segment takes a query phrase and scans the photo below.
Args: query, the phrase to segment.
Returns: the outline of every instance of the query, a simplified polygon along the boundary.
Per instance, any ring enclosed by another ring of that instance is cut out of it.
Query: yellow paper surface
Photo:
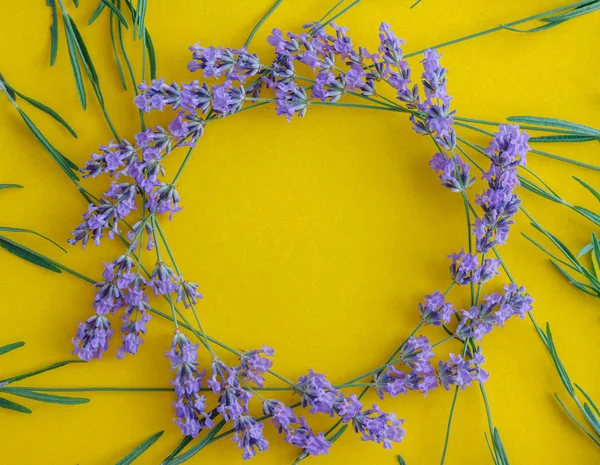
[[[276,349],[275,370],[294,380],[312,367],[338,384],[380,365],[418,323],[417,304],[424,295],[449,284],[447,255],[467,245],[462,198],[443,188],[427,164],[435,149],[430,141],[413,133],[404,115],[367,110],[311,107],[306,117],[289,124],[269,105],[210,125],[178,184],[184,209],[171,222],[162,221],[184,277],[199,283],[205,297],[197,307],[207,333],[244,351],[267,343]],[[512,114],[557,117],[599,127],[598,53],[600,14],[595,13],[538,34],[498,33],[443,49],[443,65],[448,68],[448,87],[459,115],[499,121]],[[38,465],[113,464],[153,433],[164,429],[165,435],[136,464],[159,464],[182,438],[172,419],[173,393],[89,393],[89,405],[59,406],[23,400],[34,411],[31,416],[0,409],[0,463]],[[598,449],[570,422],[552,395],[568,399],[550,358],[528,320],[514,320],[485,339],[483,347],[491,377],[486,385],[495,424],[499,429],[512,464],[598,464]],[[78,103],[61,21],[57,65],[48,67],[50,11],[42,2],[3,2],[0,32],[0,70],[11,85],[57,110],[79,132],[78,140],[23,102],[23,107],[53,143],[79,165],[112,138],[88,83],[88,109],[83,111]],[[68,274],[53,274],[0,250],[0,344],[23,340],[27,346],[0,358],[0,377],[7,377],[70,358],[76,323],[92,314],[93,287]],[[7,99],[0,98],[0,183],[20,183],[26,189],[0,191],[0,225],[32,228],[64,244],[86,208],[85,201],[27,129]],[[599,399],[598,340],[598,301],[570,287],[543,255],[521,236],[521,230],[539,238],[519,213],[508,244],[500,249],[514,277],[536,298],[534,314],[540,325],[550,320],[558,349],[572,379]],[[564,1],[484,2],[469,0],[426,0],[410,11],[410,1],[365,0],[337,22],[347,25],[355,42],[375,48],[379,23],[386,20],[405,41],[409,52],[562,5]],[[149,2],[147,23],[156,47],[159,77],[183,83],[202,78],[187,71],[191,43],[239,47],[273,0],[249,2],[180,0]],[[393,464],[399,452],[409,465],[439,463],[453,393],[438,389],[425,398],[415,393],[382,402],[382,407],[405,419],[406,439],[389,452],[349,431],[334,444],[329,455],[310,462],[324,464]],[[172,374],[165,356],[174,330],[169,322],[153,317],[139,355],[117,361],[118,335],[102,361],[70,366],[18,383],[24,386],[63,387],[168,387]],[[113,57],[106,10],[92,26],[85,26],[97,3],[84,1],[78,10],[67,0],[66,5],[81,30],[99,74],[107,108],[121,136],[132,140],[140,125],[130,92],[122,90]],[[492,463],[483,437],[488,424],[478,386],[459,392],[446,463],[468,465]],[[588,243],[594,226],[580,215],[519,189],[525,208],[576,252]],[[529,165],[571,203],[598,210],[596,200],[570,177],[577,176],[600,188],[596,173],[530,154]],[[103,264],[124,251],[118,243],[105,240],[101,247],[70,247],[66,254],[36,238],[10,236],[97,280]],[[334,2],[286,0],[255,37],[250,49],[270,60],[273,54],[265,38],[273,27],[299,32],[302,24],[322,16]],[[228,438],[210,446],[189,463],[241,464],[241,453]],[[256,464],[291,464],[298,452],[267,426],[270,450],[254,458]],[[599,165],[597,143],[542,146],[552,152]],[[126,41],[137,77],[140,73],[140,42],[133,44],[129,30]],[[458,307],[467,305],[468,290],[455,288],[449,296]],[[165,164],[172,177],[185,153],[178,150]],[[107,179],[84,182],[91,191],[101,194],[108,186]],[[325,431],[334,421],[322,416],[310,420],[315,429]],[[149,116],[151,124],[169,124],[173,112]],[[460,128],[458,133],[483,146],[487,138]],[[438,357],[461,350],[457,343],[439,346]],[[508,281],[503,274],[486,287],[490,293]],[[436,342],[445,334],[432,327],[422,332]],[[420,74],[419,57],[411,58],[415,78]],[[293,403],[298,399],[288,393],[280,398]],[[205,368],[210,358],[203,352],[200,361]],[[372,392],[365,399],[367,404],[378,400]],[[225,351],[224,360],[236,363]]]

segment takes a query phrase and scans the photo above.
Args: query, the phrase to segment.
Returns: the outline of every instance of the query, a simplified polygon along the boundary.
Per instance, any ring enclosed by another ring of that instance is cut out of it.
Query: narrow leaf
[[[68,25],[70,18],[64,15],[65,31],[69,56],[77,90],[82,108],[86,110],[87,103],[86,94],[79,62],[77,56],[75,41],[70,30]]]
[[[593,400],[578,384],[574,383],[575,387],[581,392],[594,409],[596,413],[596,414],[600,416],[600,411],[596,405]]]
[[[10,188],[23,188],[23,186],[22,185],[14,184],[0,184],[0,190]]]
[[[59,248],[66,253],[66,249],[65,249],[57,243],[51,239],[43,235],[32,230],[19,228],[5,227],[0,226],[0,231],[7,232],[25,233],[29,233],[37,236],[40,237],[53,244],[57,247]]]
[[[17,396],[42,402],[65,405],[76,405],[88,403],[90,399],[84,398],[61,396],[17,388],[5,387],[0,390],[1,392],[5,392]]]
[[[563,129],[567,131],[596,137],[600,136],[600,131],[594,128],[580,124],[554,118],[550,118],[530,116],[511,116],[506,119],[511,122],[531,124],[535,124],[543,126],[555,127]]]
[[[67,158],[54,147],[39,130],[25,112],[23,111],[17,106],[16,108],[29,129],[42,145],[61,167],[67,176],[77,182],[79,179],[72,171],[78,169],[77,165]]]
[[[572,142],[586,142],[591,141],[598,140],[598,137],[591,136],[573,135],[557,135],[555,136],[545,136],[533,137],[529,139],[529,142],[548,143],[563,142],[561,143]]]
[[[89,77],[93,84],[99,85],[99,80],[98,75],[93,64],[90,56],[84,41],[74,21],[70,18],[69,18],[71,30],[73,34],[75,41],[75,45],[85,67]]]
[[[190,436],[184,436],[184,437],[174,450],[160,463],[162,464],[166,464],[176,456],[191,442],[193,438]]]
[[[32,377],[45,372],[54,370],[70,364],[77,363],[86,363],[81,360],[69,360],[52,364],[46,367],[23,374],[19,375],[0,381],[0,383],[5,383],[9,384],[28,378]]]
[[[124,89],[127,90],[127,87],[124,72],[121,64],[121,60],[118,53],[114,28],[114,20],[113,22],[114,15],[111,13],[109,20],[111,40],[112,47],[120,78]]]
[[[579,258],[584,255],[585,255],[591,251],[593,247],[593,246],[592,242],[581,249],[577,256]]]
[[[3,355],[21,347],[25,345],[25,342],[21,341],[17,342],[6,345],[0,347],[0,355]]]
[[[600,201],[600,193],[588,184],[579,178],[574,176],[573,178],[585,188],[595,196],[598,201]]]
[[[51,108],[46,105],[31,98],[21,93],[4,81],[4,84],[17,95],[32,105],[50,116],[58,122],[73,135],[73,137],[77,138],[77,135],[71,126],[55,111]]]
[[[546,333],[548,344],[548,349],[556,367],[563,384],[572,398],[575,394],[574,389],[571,381],[561,361],[558,356],[551,332],[549,322],[546,325]]]
[[[185,462],[194,456],[211,441],[214,436],[222,429],[225,423],[222,419],[200,442],[191,448],[187,451],[180,455],[175,457],[168,462],[163,465],[178,465]]]
[[[106,4],[102,1],[100,1],[97,7],[94,11],[88,22],[88,26],[92,24],[97,19],[104,9]]]
[[[600,3],[593,2],[592,4],[587,5],[576,8],[566,13],[545,18],[542,18],[541,21],[546,22],[563,22],[574,18],[580,16],[590,13],[600,8]]]
[[[158,440],[162,435],[165,431],[160,431],[149,438],[145,441],[139,445],[131,452],[125,457],[119,461],[116,465],[128,465],[132,463],[136,459],[140,456]]]
[[[397,455],[397,458],[399,465],[406,465],[406,461],[399,455]]]
[[[51,42],[50,59],[50,66],[53,66],[56,60],[57,55],[58,41],[58,18],[56,5],[54,0],[47,0],[47,5],[51,8],[52,16],[52,23],[50,27]]]
[[[38,253],[28,248],[6,238],[0,235],[0,246],[9,252],[18,257],[41,267],[57,273],[62,273],[61,269],[52,263],[49,259]]]
[[[33,412],[29,409],[19,404],[4,398],[0,397],[0,408],[3,408],[13,410],[22,413],[30,414]]]
[[[145,39],[146,47],[148,54],[148,58],[150,70],[150,76],[152,80],[156,79],[156,58],[155,51],[151,37],[146,29],[145,35]]]
[[[119,9],[113,4],[108,0],[101,0],[102,4],[109,8],[116,16],[118,20],[125,28],[126,29],[128,29],[128,25],[126,20]]]

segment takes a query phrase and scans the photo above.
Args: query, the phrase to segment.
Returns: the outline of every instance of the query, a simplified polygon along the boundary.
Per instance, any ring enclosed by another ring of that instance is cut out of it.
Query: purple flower
[[[213,427],[213,422],[206,410],[205,397],[198,394],[202,384],[203,372],[199,372],[197,368],[197,345],[193,345],[183,334],[178,332],[174,337],[171,350],[165,354],[171,360],[172,369],[176,371],[176,375],[172,383],[178,400],[173,404],[177,417],[174,421],[180,428],[184,435],[195,437],[204,429]]]
[[[74,347],[73,354],[78,356],[82,360],[89,361],[95,358],[100,359],[102,354],[108,350],[108,343],[113,334],[109,320],[102,314],[96,314],[83,323],[79,323],[76,335],[72,340]]]
[[[531,310],[533,300],[523,287],[519,287],[514,284],[509,284],[504,287],[504,294],[493,293],[485,297],[483,303],[462,312],[462,317],[456,330],[456,336],[461,339],[472,338],[479,340],[491,332],[494,326],[503,326],[506,320],[515,315],[523,318],[525,314]]]
[[[435,98],[442,99],[446,97],[446,77],[447,69],[440,66],[439,60],[440,56],[436,50],[430,50],[432,49],[424,51],[424,58],[422,61],[424,69],[422,76],[423,87],[425,91],[427,99],[430,100]]]
[[[456,313],[451,303],[446,303],[444,295],[437,291],[424,297],[425,304],[419,304],[419,311],[423,322],[436,326],[440,326],[444,323],[448,323],[452,314]]]
[[[128,312],[126,310],[123,314],[123,324],[121,328],[122,333],[123,343],[117,354],[117,358],[121,359],[124,358],[127,353],[134,355],[137,353],[139,347],[143,342],[141,335],[146,334],[146,324],[151,318],[149,314],[144,311],[140,312],[139,318],[133,311]],[[128,295],[132,293],[132,290]]]
[[[500,125],[498,130],[485,152],[491,158],[491,165],[489,171],[484,174],[483,178],[488,182],[489,188],[476,198],[476,202],[482,209],[484,213],[483,217],[475,219],[474,228],[478,252],[485,253],[495,245],[506,243],[510,227],[513,223],[512,218],[519,209],[520,201],[513,191],[519,184],[516,171],[518,166],[524,166],[526,161],[526,154],[529,150],[528,142],[529,136],[524,132],[520,132],[518,125]]]
[[[149,282],[150,287],[153,289],[156,296],[161,295],[166,295],[177,291],[177,285],[176,283],[179,279],[172,269],[162,262],[157,262],[157,263],[151,275],[151,278]]]
[[[423,363],[427,363],[434,355],[428,338],[424,336],[418,337],[410,337],[402,347],[399,353],[399,358],[401,362],[411,367],[413,367]]]
[[[394,397],[400,394],[405,394],[408,392],[406,384],[406,373],[397,369],[393,366],[389,365],[382,374],[375,377],[374,384],[377,395],[383,400],[384,398],[384,392]]]
[[[234,436],[233,440],[237,442],[238,448],[243,450],[242,458],[245,460],[249,459],[256,455],[260,451],[268,450],[268,441],[264,438],[263,433],[264,424],[258,422],[251,416],[244,415],[235,419],[233,427],[234,431]]]
[[[298,417],[294,415],[293,410],[281,402],[274,400],[267,400],[263,402],[263,410],[264,414],[273,416],[271,421],[277,428],[279,433],[285,433],[285,441],[304,450],[306,454],[312,455],[327,454],[331,444],[327,441],[322,433],[315,435],[303,417]]]
[[[380,42],[379,51],[385,61],[388,65],[393,65],[399,68],[403,66],[403,53],[401,47],[403,45],[403,41],[397,38],[391,29],[389,24],[385,23],[381,23],[379,30],[379,34]]]
[[[348,423],[355,418],[361,413],[363,406],[360,402],[355,394],[351,394],[350,397],[345,397],[339,402],[337,404],[335,408],[337,413],[340,417],[344,423]]]
[[[450,386],[459,386],[463,389],[468,386],[474,381],[485,382],[489,377],[489,373],[479,367],[486,360],[479,351],[475,356],[468,360],[459,355],[450,354],[450,360],[447,362],[440,361],[438,368],[438,377],[441,384],[446,390],[450,390]]]
[[[386,449],[392,449],[392,442],[401,442],[405,435],[405,430],[402,428],[403,420],[398,420],[394,414],[388,414],[383,412],[377,405],[373,405],[371,409],[363,411],[352,420],[353,427],[356,432],[362,435],[363,441],[371,441],[380,444]]]
[[[189,308],[191,306],[196,305],[197,299],[201,299],[203,296],[198,293],[198,284],[192,282],[179,279],[176,286],[176,293],[177,295],[176,302],[182,301],[185,308]]]
[[[267,358],[261,356],[261,354],[268,356],[274,356],[274,351],[271,347],[263,345],[262,350],[255,350],[244,352],[240,357],[240,365],[237,369],[239,376],[243,376],[246,381],[253,382],[258,386],[262,388],[264,380],[263,374],[267,373],[272,366],[273,362]]]
[[[408,390],[413,390],[418,391],[426,395],[431,390],[435,389],[437,386],[437,380],[434,369],[429,361],[424,362],[419,362],[415,363],[411,370],[407,375],[405,379],[405,385]]]
[[[302,406],[305,408],[310,406],[310,413],[324,413],[333,416],[335,412],[335,406],[337,402],[340,402],[343,397],[339,390],[333,388],[330,382],[326,379],[325,375],[316,373],[311,369],[307,375],[300,377],[296,384],[298,392],[301,396]]]
[[[495,259],[485,259],[481,265],[478,264],[478,260],[473,254],[467,253],[462,250],[457,254],[452,254],[448,257],[453,259],[450,267],[450,271],[453,281],[460,285],[470,284],[468,283],[479,284],[489,281],[494,276],[499,273],[498,269],[500,264],[499,260]]]
[[[221,414],[226,421],[234,420],[243,415],[248,415],[248,404],[252,396],[250,392],[242,388],[238,379],[236,369],[229,367],[219,360],[213,360],[212,365],[212,376],[207,382],[208,387],[212,389],[213,393],[219,394],[218,400],[219,404],[216,410]]]
[[[447,158],[443,153],[436,153],[431,160],[429,164],[431,168],[438,172],[443,185],[455,192],[464,191],[472,185],[475,179],[470,176],[470,165],[466,163],[457,155],[453,158]]]

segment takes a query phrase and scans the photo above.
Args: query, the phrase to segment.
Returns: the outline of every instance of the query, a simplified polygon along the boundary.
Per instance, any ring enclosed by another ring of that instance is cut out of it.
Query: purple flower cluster
[[[267,400],[263,402],[263,413],[272,417],[271,421],[276,427],[279,433],[285,434],[285,441],[290,444],[303,449],[307,454],[315,456],[328,453],[331,444],[322,433],[315,434],[307,423],[304,417],[299,417],[294,414],[293,410],[281,402],[274,400]]]
[[[263,433],[264,424],[256,421],[253,417],[246,415],[238,416],[234,421],[234,436],[233,440],[237,442],[238,448],[243,450],[242,458],[245,460],[249,459],[256,455],[260,451],[264,451],[268,449],[268,441],[264,438]]]
[[[470,165],[463,161],[459,155],[452,157],[448,157],[442,153],[436,153],[429,164],[432,169],[439,173],[439,177],[443,185],[455,192],[464,191],[472,185],[475,179],[470,174]]]
[[[242,388],[239,380],[237,370],[228,366],[220,360],[217,359],[212,361],[212,376],[207,382],[208,387],[212,389],[213,393],[219,395],[218,400],[219,404],[216,410],[221,414],[226,421],[238,419],[240,416],[249,414],[249,409],[248,405],[252,395],[250,392]]]
[[[479,351],[466,360],[460,355],[450,354],[450,358],[448,362],[440,361],[437,371],[440,384],[447,390],[452,386],[459,386],[464,389],[475,381],[482,383],[486,382],[489,377],[489,373],[480,367],[486,359]]]
[[[502,327],[507,320],[513,316],[518,316],[522,319],[532,308],[532,304],[533,300],[523,287],[519,287],[514,284],[505,285],[503,294],[493,293],[484,298],[484,302],[467,310],[463,310],[459,324],[456,330],[456,336],[461,339],[472,338],[476,340],[480,340],[486,335],[490,333],[495,326]]]
[[[498,270],[500,263],[498,259],[484,259],[480,265],[476,256],[470,253],[465,253],[463,249],[460,253],[448,255],[452,260],[450,271],[453,281],[460,285],[471,284],[482,284],[488,281],[500,272]]]
[[[405,394],[409,391],[419,391],[425,395],[431,390],[437,388],[437,381],[434,369],[430,361],[434,355],[430,342],[425,336],[411,337],[402,345],[398,355],[398,363],[408,371],[403,371],[397,368],[394,364],[390,365],[380,374],[376,375],[374,380],[375,390],[379,397],[383,400],[385,392],[393,397],[401,394]],[[439,302],[439,298],[435,294],[432,296],[432,305]],[[442,302],[440,306],[444,305]]]
[[[484,213],[482,218],[476,218],[474,225],[474,230],[477,241],[477,251],[484,254],[497,244],[502,244],[506,242],[510,227],[513,223],[512,217],[516,214],[521,202],[513,191],[519,184],[517,177],[517,166],[525,166],[527,153],[530,149],[527,143],[530,135],[520,131],[518,125],[508,125],[502,124],[485,152],[491,158],[491,167],[483,176],[488,183],[488,188],[476,200],[477,204],[481,207]]]
[[[267,373],[272,366],[273,362],[262,355],[269,357],[274,355],[274,351],[271,347],[263,345],[262,349],[244,352],[240,357],[240,365],[237,369],[238,375],[243,377],[248,382],[252,382],[262,388],[264,380],[263,374]]]
[[[136,354],[146,332],[146,325],[150,319],[148,290],[152,289],[155,295],[173,294],[177,300],[182,300],[189,305],[201,297],[197,292],[197,284],[186,281],[176,275],[170,267],[161,262],[157,263],[148,281],[134,269],[134,261],[129,252],[106,264],[103,274],[103,281],[96,283],[97,290],[93,304],[96,314],[80,325],[73,341],[75,348],[73,353],[87,361],[94,358],[99,358],[108,348],[108,343],[113,334],[110,322],[106,315],[122,310],[123,323],[121,327],[123,343],[117,354],[117,358],[122,358],[127,354]]]
[[[178,332],[174,337],[171,349],[166,355],[171,360],[172,369],[176,371],[175,378],[172,382],[178,400],[174,404],[176,415],[175,423],[179,426],[184,435],[195,437],[205,428],[210,428],[214,425],[211,417],[206,411],[206,398],[198,394],[202,384],[202,380],[205,373],[198,371],[197,355],[196,353],[198,346],[191,343],[182,333]]]
[[[150,320],[148,298],[144,291],[146,283],[143,277],[132,272],[134,262],[129,254],[124,254],[113,262],[105,264],[103,275],[104,281],[96,283],[97,292],[93,304],[96,314],[88,319],[85,323],[80,323],[76,336],[73,340],[74,346],[74,354],[87,361],[100,357],[108,348],[108,343],[113,334],[107,315],[123,308],[123,320],[122,331],[123,343],[117,354],[118,358],[122,358],[128,353],[135,354],[143,341],[141,337],[146,331],[146,323]]]
[[[391,448],[391,442],[399,442],[403,439],[405,432],[401,425],[404,421],[396,419],[395,415],[382,412],[375,404],[372,409],[366,410],[354,394],[346,397],[327,380],[324,375],[315,373],[312,369],[308,374],[300,378],[296,384],[296,388],[301,397],[303,407],[310,407],[310,413],[324,413],[332,416],[337,415],[345,423],[352,422],[355,432],[360,433],[363,440],[381,443],[386,448]],[[406,356],[415,361],[419,356],[415,354],[420,351],[421,343],[417,341],[416,345],[420,348],[413,347]]]
[[[419,304],[419,310],[422,321],[433,326],[440,326],[449,322],[451,317],[455,312],[453,305],[445,302],[445,296],[438,291],[424,297],[425,304]]]

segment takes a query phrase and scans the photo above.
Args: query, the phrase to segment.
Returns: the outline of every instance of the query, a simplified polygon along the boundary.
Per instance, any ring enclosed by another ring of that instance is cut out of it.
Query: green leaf
[[[106,4],[102,1],[100,1],[97,7],[94,11],[88,22],[88,26],[92,24],[97,19],[104,9]]]
[[[0,408],[3,408],[13,410],[22,413],[30,414],[33,412],[29,409],[19,404],[4,398],[0,397]]]
[[[399,465],[406,465],[406,463],[404,459],[399,455],[397,455],[397,458]]]
[[[118,20],[125,28],[126,29],[128,29],[128,25],[126,20],[125,18],[119,9],[112,3],[108,0],[101,0],[102,4],[103,4],[107,7],[114,13]]]
[[[532,224],[534,228],[543,233],[569,260],[573,265],[579,269],[581,268],[581,266],[577,259],[569,249],[560,241],[553,235],[547,231],[540,225],[536,222],[533,222]]]
[[[14,184],[0,184],[0,190],[10,188],[23,188],[23,186],[22,185]]]
[[[592,287],[584,283],[577,281],[564,270],[555,262],[552,259],[551,262],[566,279],[573,285],[582,291],[592,296],[596,297],[600,297],[600,292]],[[596,292],[591,292],[587,289],[590,289]]]
[[[52,18],[52,23],[50,27],[51,40],[50,61],[50,66],[53,66],[56,60],[57,55],[58,41],[58,23],[57,10],[55,0],[47,0],[47,5],[51,8]]]
[[[568,158],[546,152],[535,149],[533,149],[529,152],[536,154],[544,156],[553,159],[585,168],[597,171],[600,171],[600,167],[593,165],[581,162]]]
[[[600,416],[600,411],[596,405],[591,397],[576,383],[574,383],[575,387],[580,391],[592,406],[594,409],[596,413],[596,414]]]
[[[94,84],[99,85],[99,80],[98,75],[93,64],[90,56],[84,41],[74,21],[69,16],[70,27],[74,37],[77,50],[81,58],[89,78],[93,85]]]
[[[77,135],[70,125],[55,111],[51,108],[21,93],[11,86],[5,81],[3,81],[7,88],[8,88],[21,98],[37,108],[50,116],[58,122],[73,135],[73,137],[77,138]]]
[[[109,20],[111,40],[112,47],[120,78],[124,89],[127,90],[127,87],[124,72],[121,63],[117,48],[114,28],[114,24],[113,19],[114,15],[111,13]]]
[[[338,440],[348,427],[348,424],[344,424],[330,439],[331,444],[332,443]]]
[[[520,29],[513,27],[505,25],[500,25],[498,26],[502,28],[513,32],[524,33],[533,33],[542,31],[556,26],[562,22],[563,21],[559,21],[551,23],[540,26],[525,30],[526,29]]]
[[[169,462],[171,460],[185,448],[193,439],[191,436],[184,436],[184,437],[178,445],[161,463],[161,464],[165,464]]]
[[[164,463],[163,465],[178,465],[185,462],[194,456],[211,441],[214,436],[222,429],[226,422],[222,420],[207,434],[208,435],[204,438],[197,444],[184,453],[178,456],[173,458],[169,461]]]
[[[67,158],[54,147],[39,130],[27,115],[20,107],[16,106],[17,110],[26,124],[28,128],[38,140],[41,144],[56,161],[68,177],[74,181],[78,181],[79,179],[72,171],[79,169],[72,161]]]
[[[61,246],[57,243],[51,239],[43,235],[32,230],[19,228],[5,227],[0,226],[0,231],[7,232],[25,233],[29,233],[35,235],[44,239],[55,245],[55,246],[59,248],[66,253],[68,251]]]
[[[0,381],[0,383],[4,383],[8,384],[12,383],[28,378],[33,377],[40,374],[57,369],[70,364],[79,363],[86,363],[81,360],[68,360],[56,363],[55,363],[41,369],[35,370],[34,371],[19,375]]]
[[[128,465],[130,464],[141,455],[159,439],[165,431],[160,431],[149,438],[145,441],[139,445],[131,452],[125,457],[119,461],[116,465]]]
[[[0,347],[0,355],[3,355],[21,347],[25,345],[25,342],[21,341],[5,345]]]
[[[511,116],[506,119],[511,122],[530,124],[536,124],[542,126],[557,127],[569,132],[597,137],[600,137],[600,131],[594,128],[580,124],[554,118],[550,118],[530,116]]]
[[[600,8],[600,3],[594,1],[593,3],[573,9],[572,11],[562,14],[541,19],[541,21],[546,22],[552,23],[557,22],[563,22],[574,18],[580,16],[590,13]]]
[[[591,251],[593,247],[593,246],[592,242],[581,249],[577,256],[579,258],[584,255],[585,255]]]
[[[77,55],[75,40],[72,31],[69,26],[70,18],[64,13],[64,23],[65,33],[67,40],[67,44],[69,56],[77,90],[82,108],[86,110],[87,103],[86,94],[79,62]]]
[[[150,70],[150,76],[152,80],[156,79],[156,58],[155,51],[151,37],[146,29],[145,35],[145,39],[146,47],[148,54],[148,58]]]
[[[549,323],[546,323],[546,334],[548,343],[547,347],[549,351],[562,382],[567,391],[571,397],[575,396],[573,385],[566,371],[562,362],[558,356],[551,331]]]
[[[599,226],[600,226],[600,215],[599,215],[592,211],[583,207],[575,206],[573,206],[572,209],[579,213],[583,216],[588,219],[595,224]]]
[[[579,178],[574,176],[573,178],[578,182],[585,188],[594,195],[599,202],[600,202],[600,193],[597,191],[592,187]]]
[[[505,448],[504,447],[500,438],[499,432],[497,428],[494,428],[492,440],[499,462],[503,465],[509,465],[509,463]]]
[[[600,442],[576,419],[561,400],[555,392],[555,397],[563,409],[574,423],[589,437],[598,445],[600,446]]]
[[[57,273],[62,273],[62,270],[58,267],[50,260],[42,255],[28,248],[6,238],[0,235],[0,246],[9,252],[18,257],[41,267]]]
[[[0,392],[5,392],[17,396],[42,402],[65,405],[76,405],[88,403],[90,399],[84,398],[60,396],[13,387],[0,388]]]
[[[586,142],[591,141],[598,140],[598,137],[591,136],[573,135],[558,135],[554,136],[548,136],[530,137],[529,142],[547,143],[564,142],[562,143],[571,142]]]

